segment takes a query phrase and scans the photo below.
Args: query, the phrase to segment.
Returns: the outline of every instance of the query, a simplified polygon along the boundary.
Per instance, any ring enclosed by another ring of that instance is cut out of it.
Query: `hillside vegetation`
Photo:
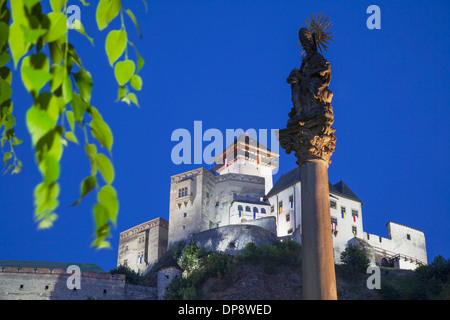
[[[286,241],[268,245],[257,246],[251,242],[240,252],[234,256],[218,252],[207,252],[202,250],[194,243],[186,244],[182,243],[172,247],[167,253],[173,256],[183,269],[183,278],[175,279],[170,285],[166,299],[183,300],[201,299],[208,300],[297,300],[302,299],[301,252],[301,245],[293,241]],[[357,246],[349,246],[343,253],[341,257],[343,264],[335,266],[338,300],[433,300],[450,299],[450,260],[439,256],[435,257],[430,265],[420,267],[413,271],[388,268],[381,268],[381,289],[368,289],[366,282],[371,274],[365,274],[369,263],[365,252]],[[155,285],[155,272],[153,271],[144,277],[131,273],[129,278],[134,284],[149,285]]]

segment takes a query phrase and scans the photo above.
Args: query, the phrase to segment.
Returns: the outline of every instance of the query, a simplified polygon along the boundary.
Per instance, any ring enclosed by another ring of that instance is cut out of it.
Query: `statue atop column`
[[[331,102],[333,94],[328,88],[331,80],[331,71],[330,64],[318,50],[327,49],[326,43],[332,39],[331,32],[327,32],[331,27],[331,21],[320,14],[315,19],[312,15],[310,20],[306,22],[306,27],[302,27],[299,31],[299,38],[302,49],[303,57],[300,69],[294,68],[287,79],[291,86],[293,106],[289,114],[289,118],[286,129],[280,130],[280,145],[289,153],[294,150],[299,165],[310,159],[322,159],[331,164],[330,157],[334,151],[336,138],[334,135],[335,129],[331,128],[334,118]]]

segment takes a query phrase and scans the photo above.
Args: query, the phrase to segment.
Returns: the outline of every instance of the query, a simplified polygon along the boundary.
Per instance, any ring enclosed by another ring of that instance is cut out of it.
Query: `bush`
[[[204,282],[210,277],[217,277],[221,278],[232,274],[234,267],[233,257],[229,255],[218,252],[207,254],[202,253],[198,246],[194,243],[190,243],[183,250],[180,258],[182,267],[185,272],[183,277],[173,280],[170,284],[166,295],[166,299],[171,300],[183,300],[202,299],[202,292],[201,288]]]
[[[301,245],[292,240],[281,242],[277,242],[272,245],[263,244],[257,247],[254,243],[248,243],[237,256],[240,261],[254,263],[262,263],[266,272],[273,272],[275,267],[280,265],[301,266],[301,259],[300,255]]]
[[[110,274],[124,274],[126,275],[125,282],[131,284],[145,286],[151,286],[152,284],[149,278],[143,275],[141,275],[135,271],[126,266],[122,265],[119,266],[109,271]]]
[[[370,263],[366,249],[356,245],[349,244],[341,254],[342,268],[344,272],[344,276],[351,279],[356,277],[359,274],[365,274],[368,267],[369,267]]]

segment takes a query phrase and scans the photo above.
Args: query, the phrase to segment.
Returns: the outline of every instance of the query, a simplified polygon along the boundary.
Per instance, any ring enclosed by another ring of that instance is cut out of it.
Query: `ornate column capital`
[[[336,137],[334,134],[335,130],[332,126],[334,119],[333,113],[328,113],[321,116],[305,121],[299,121],[293,124],[288,124],[287,128],[280,130],[278,137],[282,148],[289,154],[293,151],[297,159],[297,164],[300,165],[309,160],[320,159],[325,161],[329,164],[332,163],[330,159],[335,149]]]

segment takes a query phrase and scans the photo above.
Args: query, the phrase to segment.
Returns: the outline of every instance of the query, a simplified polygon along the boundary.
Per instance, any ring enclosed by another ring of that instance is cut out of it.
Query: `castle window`
[[[261,208],[261,212],[262,214],[266,214],[266,212],[265,208]]]
[[[331,217],[331,222],[332,230],[335,231],[337,230],[337,219],[333,217]]]
[[[330,208],[335,209],[337,208],[337,204],[336,201],[332,200],[330,200]]]
[[[233,199],[236,199],[237,197],[237,193],[233,193]]]
[[[411,240],[411,238],[410,234],[407,234],[406,237],[407,240]]]
[[[278,205],[278,208],[279,212],[277,213],[281,214],[282,213],[283,201],[280,201]]]
[[[342,206],[341,207],[341,216],[344,220],[346,213],[346,208]]]
[[[258,208],[256,207],[254,207],[253,210],[253,219],[256,219],[256,216],[258,212]]]
[[[250,206],[246,206],[246,210],[244,211],[248,212],[251,212],[251,210]]]
[[[185,214],[182,216],[187,217],[187,213],[183,213]]]
[[[48,290],[49,288],[49,286],[47,284],[45,287],[45,290]]]
[[[245,195],[246,200],[250,200],[250,195],[246,194],[248,195]]]
[[[353,209],[352,210],[352,214],[353,220],[356,224],[358,216],[358,211]]]
[[[357,227],[356,226],[352,226],[352,232],[355,237],[357,234]]]
[[[219,202],[216,202],[216,207],[220,206],[219,205]]]
[[[20,289],[23,289],[24,287],[24,285],[22,283],[20,286]]]
[[[286,222],[289,222],[290,220],[290,213],[287,213],[286,216]]]
[[[243,208],[240,204],[238,207],[239,218],[240,217],[242,217],[243,213]]]
[[[293,195],[290,195],[289,198],[290,208],[293,208]]]
[[[177,197],[181,198],[179,197],[184,197],[188,195],[188,187],[183,187],[185,188],[180,188],[179,191],[179,196]]]

